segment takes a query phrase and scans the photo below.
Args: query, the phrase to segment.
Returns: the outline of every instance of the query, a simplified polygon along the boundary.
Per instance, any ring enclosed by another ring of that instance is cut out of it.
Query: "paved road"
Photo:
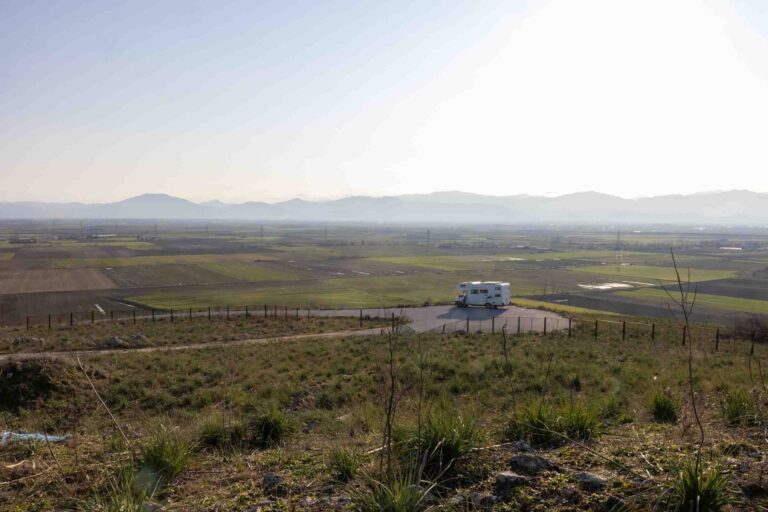
[[[396,308],[363,309],[363,315],[389,318],[393,314],[397,317],[403,315],[412,322],[408,325],[417,332],[442,331],[444,325],[446,332],[466,330],[466,323],[468,318],[471,333],[480,330],[489,333],[492,329],[499,330],[506,323],[508,332],[516,332],[519,318],[521,332],[527,332],[531,331],[542,332],[545,327],[545,317],[547,331],[568,328],[568,319],[552,312],[509,306],[505,308],[493,309],[486,309],[481,307],[467,308],[461,308],[450,305],[432,306],[400,309]],[[361,313],[359,309],[350,310],[312,310],[312,316],[357,316]]]

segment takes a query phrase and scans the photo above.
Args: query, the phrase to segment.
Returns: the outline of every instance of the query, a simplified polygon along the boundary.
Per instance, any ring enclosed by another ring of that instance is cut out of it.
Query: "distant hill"
[[[729,191],[684,195],[672,195],[635,199],[629,199],[593,192],[581,192],[552,198],[526,195],[489,196],[459,192],[449,192],[381,197],[356,196],[326,201],[309,201],[298,199],[275,203],[251,202],[232,204],[215,201],[197,203],[164,194],[147,194],[112,203],[94,204],[72,203],[10,202],[0,203],[0,219],[156,219],[201,220],[205,219],[283,221],[316,221],[392,223],[480,223],[488,224],[599,223],[722,224],[768,225],[768,194],[745,191]]]

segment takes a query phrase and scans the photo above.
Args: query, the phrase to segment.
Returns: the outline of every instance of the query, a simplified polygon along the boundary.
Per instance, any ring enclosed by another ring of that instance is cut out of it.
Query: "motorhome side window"
[[[486,289],[480,289],[480,293],[485,294],[489,293],[488,292],[488,290]]]
[[[472,289],[471,292],[473,294],[478,294],[478,289]]]

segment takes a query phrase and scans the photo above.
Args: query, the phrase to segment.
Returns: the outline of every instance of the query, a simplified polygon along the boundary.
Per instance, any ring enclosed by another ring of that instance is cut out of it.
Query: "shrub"
[[[150,440],[142,449],[142,465],[138,478],[140,486],[144,489],[153,491],[163,486],[172,480],[185,469],[189,461],[191,449],[189,443],[178,434],[162,425],[154,431]]]
[[[726,422],[731,426],[736,426],[740,425],[749,426],[754,426],[759,424],[759,414],[755,403],[751,396],[744,390],[737,390],[739,391],[727,393],[723,405],[723,412]]]
[[[694,461],[689,461],[683,467],[676,482],[673,495],[673,509],[680,512],[694,510],[701,512],[714,512],[719,511],[731,501],[727,490],[727,478],[723,475],[719,466],[713,466],[706,470]]]
[[[331,453],[328,462],[328,469],[332,474],[334,479],[340,482],[348,482],[354,478],[360,465],[361,461],[360,457],[356,452],[345,450],[337,450]]]
[[[281,410],[276,407],[272,407],[260,413],[255,416],[250,423],[250,440],[258,447],[264,449],[280,446],[284,441],[286,437],[292,433],[294,429],[289,417]]]
[[[450,412],[444,411],[430,415],[420,429],[406,433],[405,438],[402,443],[405,457],[422,462],[424,474],[430,477],[435,478],[448,471],[456,460],[468,454],[477,444],[479,437],[475,423],[464,419],[462,416]]]
[[[664,394],[658,393],[652,398],[650,405],[650,410],[655,422],[673,423],[677,421],[677,406],[671,397]]]

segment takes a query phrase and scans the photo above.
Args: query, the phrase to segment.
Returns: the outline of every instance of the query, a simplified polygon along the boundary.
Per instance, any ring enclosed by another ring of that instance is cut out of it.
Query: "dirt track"
[[[336,337],[365,336],[379,334],[384,330],[381,328],[323,333],[248,339],[244,340],[198,343],[183,345],[159,346],[130,349],[109,349],[42,352],[22,352],[10,354],[0,354],[0,361],[48,358],[54,359],[60,358],[114,354],[164,352],[191,350],[199,350],[215,348],[238,346],[296,341],[307,339],[320,339]]]

